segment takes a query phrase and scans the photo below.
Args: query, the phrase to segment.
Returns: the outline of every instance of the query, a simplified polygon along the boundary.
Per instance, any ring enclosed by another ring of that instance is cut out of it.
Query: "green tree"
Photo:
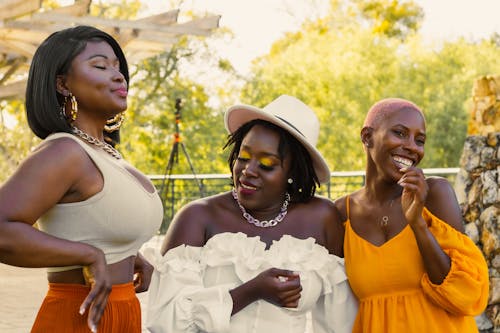
[[[418,31],[424,16],[422,8],[412,1],[386,0],[353,0],[356,4],[361,16],[369,22],[372,28],[373,33],[404,39],[409,35]]]
[[[229,82],[234,78],[234,71],[229,62],[219,56],[212,46],[206,43],[205,38],[183,37],[169,49],[155,57],[136,63],[130,63],[131,85],[129,99],[129,107],[126,113],[126,121],[121,131],[122,142],[118,147],[130,162],[147,174],[163,174],[172,148],[175,125],[174,107],[176,98],[183,99],[181,130],[181,136],[197,173],[228,172],[225,161],[221,154],[226,135],[223,125],[222,111],[209,103],[209,93],[217,93],[222,101],[232,94]],[[0,182],[7,178],[32,147],[40,142],[30,131],[24,117],[24,102],[21,96],[20,100],[4,101],[0,104],[0,159],[3,172],[0,176]],[[134,19],[143,7],[140,0],[121,0],[116,2],[94,1],[90,9],[91,15],[116,19]],[[186,73],[191,70],[185,65],[199,60],[206,66],[210,66],[214,73],[220,78],[218,83],[212,81],[209,88],[192,79]],[[175,173],[192,173],[181,151]],[[59,7],[58,1],[48,0],[43,2],[43,7],[49,9]],[[224,38],[229,32],[221,29],[213,38]],[[188,12],[188,16],[193,17],[196,13]],[[14,123],[6,119],[15,119]]]
[[[24,106],[21,101],[15,100],[10,101],[0,101],[0,170],[3,170],[0,174],[0,183],[10,175],[15,170],[19,163],[28,153],[31,148],[39,142],[26,125],[26,119],[24,111]]]
[[[365,163],[359,138],[359,131],[368,108],[379,99],[394,96],[409,99],[421,106],[427,116],[427,130],[429,135],[423,167],[457,167],[465,137],[468,113],[467,104],[470,97],[473,80],[481,75],[500,72],[500,50],[493,41],[472,42],[463,39],[429,47],[416,33],[405,35],[404,39],[398,34],[380,34],[362,20],[344,5],[339,7],[334,4],[329,14],[313,22],[305,22],[300,32],[289,34],[275,43],[268,54],[256,60],[253,65],[252,76],[242,91],[242,99],[247,103],[264,105],[280,94],[292,94],[303,100],[316,111],[321,122],[321,131],[318,147],[324,154],[333,170],[362,170]]]
[[[169,156],[174,144],[174,136],[176,129],[175,103],[178,98],[182,100],[180,115],[180,137],[190,158],[196,173],[203,173],[226,172],[224,160],[220,158],[221,148],[226,136],[222,119],[222,113],[207,106],[208,97],[202,86],[188,79],[181,77],[179,73],[179,61],[191,56],[190,48],[183,48],[178,45],[168,52],[144,61],[141,65],[136,67],[131,84],[135,97],[131,98],[129,108],[126,113],[127,121],[123,128],[122,142],[120,146],[129,160],[133,161],[136,166],[149,174],[163,174],[167,165]],[[190,165],[179,146],[179,159],[175,166],[174,173],[191,173]]]

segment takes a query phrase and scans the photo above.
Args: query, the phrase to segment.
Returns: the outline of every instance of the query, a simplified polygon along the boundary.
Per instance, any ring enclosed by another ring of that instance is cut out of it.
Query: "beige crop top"
[[[156,190],[152,193],[146,190],[139,180],[126,169],[127,162],[123,160],[117,160],[102,150],[93,148],[69,133],[57,133],[49,136],[44,140],[52,140],[64,137],[72,139],[80,144],[101,172],[104,182],[102,190],[84,201],[80,202],[57,204],[37,220],[41,230],[51,235],[68,240],[86,243],[101,249],[104,253],[108,264],[116,263],[132,255],[136,255],[140,247],[153,236],[160,226],[163,214],[163,210],[161,200]],[[49,267],[48,272],[62,271],[80,267],[78,266],[69,266],[65,267]]]

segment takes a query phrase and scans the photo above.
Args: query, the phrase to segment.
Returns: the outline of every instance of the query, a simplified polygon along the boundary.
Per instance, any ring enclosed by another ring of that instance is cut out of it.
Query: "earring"
[[[287,180],[288,184],[292,184],[293,183],[293,179],[292,178],[288,178]]]
[[[125,116],[124,117],[124,112],[120,112],[122,113],[119,113],[112,118],[107,120],[105,127],[104,125],[104,130],[109,133],[113,132],[119,129],[121,126],[124,120]]]
[[[71,102],[71,113],[70,111],[71,118],[71,122],[73,122],[76,120],[78,111],[78,104],[76,100],[76,98],[73,94],[69,93],[69,97]],[[68,97],[65,97],[65,102],[67,98]]]
[[[67,120],[68,117],[67,116],[65,111],[67,102],[68,100],[68,96],[64,96],[64,99],[62,105],[60,107],[60,114],[62,118],[63,119]]]

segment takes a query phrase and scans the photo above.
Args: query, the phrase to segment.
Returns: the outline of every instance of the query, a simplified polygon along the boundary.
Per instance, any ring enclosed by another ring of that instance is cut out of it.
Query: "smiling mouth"
[[[413,165],[413,161],[409,159],[398,156],[394,156],[394,158],[393,158],[396,163],[401,168],[405,168],[410,167]]]
[[[256,190],[257,188],[253,186],[247,185],[240,182],[240,184],[243,189],[252,190]]]

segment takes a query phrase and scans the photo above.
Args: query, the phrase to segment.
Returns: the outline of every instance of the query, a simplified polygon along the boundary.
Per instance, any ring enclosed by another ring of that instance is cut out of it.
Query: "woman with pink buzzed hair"
[[[359,309],[352,332],[409,333],[432,332],[478,332],[473,316],[482,312],[486,306],[488,297],[488,269],[482,254],[472,241],[464,234],[461,212],[452,188],[446,179],[438,177],[425,177],[418,165],[423,158],[426,138],[426,126],[423,112],[412,102],[397,98],[388,98],[375,103],[368,112],[361,133],[361,138],[367,159],[365,184],[361,189],[335,201],[345,226],[344,250],[347,275],[351,286],[359,301]]]

